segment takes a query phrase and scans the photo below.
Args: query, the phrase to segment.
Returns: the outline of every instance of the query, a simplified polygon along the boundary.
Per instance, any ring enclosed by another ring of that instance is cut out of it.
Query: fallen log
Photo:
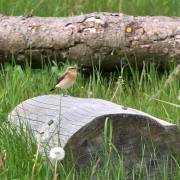
[[[180,17],[170,17],[156,16],[152,17],[148,16],[142,17],[134,16],[130,16],[120,13],[93,13],[78,16],[61,18],[55,17],[24,17],[0,16],[0,62],[6,62],[11,60],[13,55],[16,62],[22,64],[28,59],[32,60],[32,65],[39,66],[44,62],[49,62],[49,60],[56,60],[59,62],[68,60],[88,66],[97,65],[102,64],[100,65],[106,69],[110,69],[122,66],[122,63],[126,63],[127,58],[130,64],[136,63],[142,65],[144,61],[151,62],[154,58],[154,63],[163,65],[168,64],[172,61],[179,62],[180,56]]]
[[[112,142],[123,157],[126,169],[126,174],[129,176],[132,172],[132,168],[134,167],[138,169],[143,159],[150,176],[155,176],[159,173],[161,173],[164,166],[164,159],[170,158],[172,154],[175,155],[180,155],[180,131],[178,126],[156,118],[140,111],[126,107],[118,105],[108,101],[97,99],[57,96],[59,95],[45,95],[32,98],[25,101],[18,105],[9,115],[9,120],[18,127],[22,127],[22,124],[28,125],[32,131],[36,138],[40,134],[44,134],[46,137],[49,133],[49,138],[45,139],[46,142],[43,147],[43,151],[49,152],[52,147],[57,146],[59,142],[67,151],[70,147],[78,166],[86,168],[90,165],[90,160],[97,156],[98,152],[102,152],[104,148],[104,137],[103,135],[105,122],[108,118],[112,125]],[[168,166],[170,166],[169,175],[173,177],[174,170],[172,165],[172,161],[168,160]],[[142,156],[142,146],[144,151]],[[114,160],[116,164],[117,157]]]

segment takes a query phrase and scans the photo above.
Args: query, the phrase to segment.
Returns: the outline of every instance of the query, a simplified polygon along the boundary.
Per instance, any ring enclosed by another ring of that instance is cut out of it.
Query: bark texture
[[[94,13],[77,16],[61,18],[57,17],[20,17],[0,16],[0,62],[5,62],[15,57],[17,63],[23,63],[28,58],[32,59],[32,65],[40,66],[42,61],[55,60],[60,61],[71,60],[75,62],[89,66],[100,64],[105,68],[109,69],[117,66],[121,66],[122,62],[128,59],[131,64],[135,61],[139,64],[143,64],[143,60],[152,61],[155,57],[157,64],[166,64],[170,62],[170,60],[179,61],[180,57],[180,17],[166,17],[160,16],[150,17],[148,16],[144,17],[130,16],[119,13]]]

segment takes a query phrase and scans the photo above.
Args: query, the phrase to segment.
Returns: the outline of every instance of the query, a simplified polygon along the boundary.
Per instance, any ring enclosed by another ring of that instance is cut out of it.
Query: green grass
[[[59,73],[64,70],[67,64],[59,68],[56,66],[46,66],[40,70],[33,70],[27,66],[24,70],[19,65],[13,66],[7,64],[1,68],[0,75],[0,166],[0,179],[31,179],[31,174],[36,152],[36,145],[32,139],[28,139],[29,133],[23,132],[19,135],[14,128],[7,124],[7,115],[15,106],[24,100],[32,97],[44,94],[48,94]],[[180,88],[180,84],[179,80],[173,81],[170,87],[164,89],[164,84],[168,76],[169,72],[159,72],[153,64],[146,66],[141,70],[134,68],[126,69],[122,72],[103,74],[96,70],[90,77],[84,79],[83,75],[79,75],[77,84],[69,91],[72,96],[103,98],[101,99],[111,100],[116,103],[141,110],[157,117],[179,125],[180,113],[180,108],[167,103],[172,103],[176,105],[180,105],[180,101],[177,98]],[[79,0],[75,1],[65,0],[52,0],[54,1],[42,0],[38,1],[32,0],[0,0],[0,13],[6,15],[27,15],[31,14],[35,16],[61,16],[78,15],[82,13],[98,12],[102,11],[113,12],[122,12],[133,15],[159,15],[180,16],[180,0],[94,0],[88,1]],[[104,151],[104,162],[102,168],[97,174],[97,179],[122,179],[126,179],[123,161],[120,156],[116,153],[118,163],[115,169],[111,159],[111,155],[107,153],[109,147],[105,147]],[[97,166],[97,162],[92,162],[92,166],[86,171],[75,171],[73,161],[59,166],[60,170],[61,179],[91,179],[94,175]],[[54,170],[47,159],[43,157],[39,157],[35,168],[36,179],[52,179]],[[168,170],[165,161],[161,174],[162,179],[167,179]],[[143,179],[143,175],[144,171],[137,172],[133,171],[134,179]],[[177,179],[178,180],[180,176],[180,167],[178,158],[173,160],[176,161]],[[159,91],[162,91],[156,99],[149,99]],[[110,138],[112,133],[108,134],[105,128],[105,137]],[[4,160],[2,166],[1,160]],[[105,142],[109,141],[105,138]],[[5,153],[7,157],[4,159]],[[59,91],[54,92],[59,94]]]
[[[114,12],[123,12],[128,14],[137,15],[163,15],[180,16],[180,1],[178,0],[121,0],[93,0],[89,1],[85,0],[78,0],[74,1],[68,0],[54,0],[49,4],[49,0],[41,0],[37,1],[33,0],[0,0],[0,13],[7,15],[26,15],[30,14],[38,16],[62,16],[77,15],[83,13],[97,12],[101,11]]]
[[[74,96],[102,98],[107,100],[111,100],[116,103],[141,110],[157,117],[179,125],[180,112],[179,108],[168,104],[151,99],[149,98],[161,90],[161,93],[157,98],[166,102],[170,102],[178,105],[179,103],[177,98],[180,88],[180,84],[177,80],[172,82],[171,86],[165,89],[163,86],[168,76],[167,72],[159,73],[154,65],[144,66],[143,70],[133,69],[126,69],[122,72],[103,74],[96,70],[90,76],[85,78],[80,73],[78,76],[78,81],[70,91],[70,95]],[[45,66],[44,69],[38,70],[34,70],[28,67],[23,70],[20,66],[16,65],[17,66],[6,65],[1,69],[0,78],[1,123],[0,128],[0,150],[1,154],[5,150],[7,154],[7,158],[4,163],[6,173],[0,172],[0,176],[2,179],[7,176],[9,180],[17,178],[22,179],[30,179],[33,163],[34,156],[36,152],[36,147],[32,140],[27,140],[28,134],[24,133],[20,135],[17,134],[15,129],[11,128],[11,132],[6,126],[5,127],[8,113],[19,103],[26,99],[43,94],[48,94],[59,73],[63,71],[68,66],[66,64],[59,68],[56,66]],[[110,157],[104,164],[103,168],[99,171],[97,177],[105,179],[113,175],[113,177],[120,177],[125,179],[125,174],[122,160],[118,154],[119,162],[117,168],[114,169]],[[89,179],[94,173],[96,162],[92,162],[92,166],[87,172],[81,171],[80,174],[73,168],[75,164],[71,163],[63,168],[61,165],[61,178],[64,179],[75,177],[79,179]],[[36,168],[36,175],[37,179],[51,179],[53,176],[53,169],[46,158],[41,157],[38,161]],[[162,170],[163,176],[166,176],[166,170]],[[136,177],[143,176],[142,172],[138,176],[136,171]],[[108,158],[107,153],[104,157]],[[117,81],[119,85],[117,90]],[[59,93],[59,91],[55,91],[55,93]],[[177,170],[179,168],[177,162]]]

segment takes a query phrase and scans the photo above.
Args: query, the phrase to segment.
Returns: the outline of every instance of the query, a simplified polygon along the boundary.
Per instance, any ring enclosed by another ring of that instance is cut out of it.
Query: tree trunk
[[[151,17],[148,16],[144,17],[130,16],[119,13],[94,13],[71,17],[60,18],[56,17],[18,17],[0,16],[0,62],[10,61],[14,57],[17,63],[23,63],[30,58],[34,66],[40,66],[42,62],[49,62],[49,60],[57,60],[58,62],[68,60],[73,61],[79,64],[83,64],[89,66],[100,64],[107,69],[111,69],[124,63],[128,59],[129,63],[137,62],[137,64],[142,65],[144,61],[155,61],[155,63],[163,65],[168,64],[172,60],[178,62],[180,58],[180,17],[165,17],[161,16]]]
[[[134,109],[118,105],[111,102],[100,99],[80,98],[68,96],[48,95],[44,95],[42,96],[34,97],[23,102],[17,106],[15,108],[8,116],[9,121],[22,131],[23,126],[25,130],[31,130],[37,141],[41,140],[41,152],[47,155],[50,149],[60,145],[65,148],[66,152],[71,149],[72,154],[66,156],[68,162],[73,153],[73,160],[78,167],[88,168],[91,164],[91,160],[100,159],[100,162],[95,170],[97,170],[102,168],[100,164],[104,162],[103,160],[102,153],[105,149],[105,147],[111,148],[111,155],[109,156],[113,162],[114,168],[118,167],[119,161],[117,153],[123,158],[127,179],[133,179],[133,174],[141,167],[142,172],[147,172],[142,179],[162,179],[162,170],[166,164],[169,177],[167,179],[173,179],[173,173],[175,169],[173,165],[174,161],[173,157],[180,155],[180,130],[178,126],[156,118],[145,113]],[[105,146],[105,134],[107,137],[107,146]],[[105,128],[105,123],[108,119],[107,128]],[[113,133],[108,136],[111,132]]]

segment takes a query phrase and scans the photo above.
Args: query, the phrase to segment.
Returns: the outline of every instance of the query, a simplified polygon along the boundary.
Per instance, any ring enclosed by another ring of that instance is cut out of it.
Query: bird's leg
[[[62,90],[62,96],[64,96],[64,90]]]
[[[69,92],[68,91],[67,89],[63,90],[65,91],[65,95],[63,96],[67,97]]]
[[[66,93],[67,90],[63,89],[65,90],[62,90],[62,96],[66,97],[67,96]]]

